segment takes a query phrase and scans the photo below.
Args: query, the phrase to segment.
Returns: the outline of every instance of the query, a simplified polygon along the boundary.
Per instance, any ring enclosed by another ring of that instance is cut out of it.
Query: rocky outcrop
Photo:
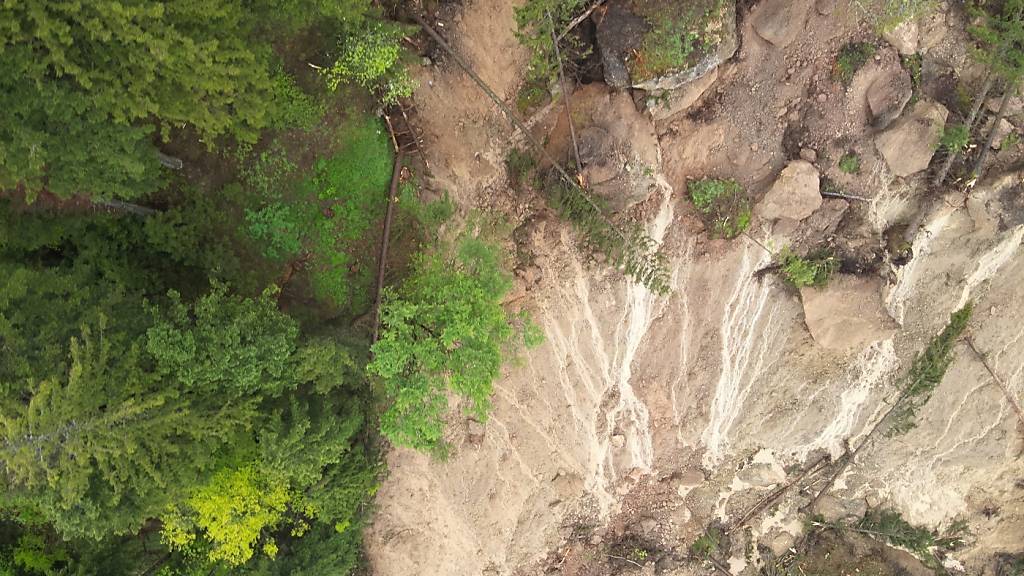
[[[650,26],[644,18],[633,13],[624,2],[614,0],[608,2],[606,11],[596,31],[596,39],[602,62],[605,80],[608,85],[617,89],[625,89],[631,84],[625,56],[637,50],[645,34],[650,30]]]
[[[789,218],[795,220],[802,220],[808,217],[821,205],[823,200],[819,190],[819,174],[816,168],[805,160],[793,160],[782,171],[763,200],[757,207],[758,213],[763,217],[769,219]]]
[[[908,20],[891,29],[883,30],[882,35],[884,39],[898,51],[900,55],[910,55],[914,54],[918,51],[920,31],[917,20]]]
[[[838,274],[823,288],[808,287],[800,289],[806,324],[815,342],[824,348],[844,351],[860,349],[872,343],[889,338],[895,333],[896,323],[885,313],[881,293],[881,280],[877,278]]]
[[[751,15],[753,28],[759,37],[779,48],[783,48],[792,42],[804,27],[807,17],[809,5],[801,0],[765,0],[757,5]]]
[[[876,147],[893,173],[898,176],[905,177],[921,171],[927,168],[938,146],[949,111],[939,103],[925,101],[918,101],[909,114],[902,117],[889,128],[874,139]]]

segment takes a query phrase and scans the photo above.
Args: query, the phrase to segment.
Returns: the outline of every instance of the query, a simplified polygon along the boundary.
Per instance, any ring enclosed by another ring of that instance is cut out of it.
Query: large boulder
[[[874,126],[881,129],[886,127],[901,114],[912,95],[912,83],[909,73],[901,66],[895,65],[880,71],[867,90],[867,99]]]
[[[811,163],[804,160],[792,160],[782,171],[757,208],[758,213],[763,217],[769,219],[789,218],[795,220],[803,220],[821,206],[823,200],[819,190],[819,172]]]
[[[716,5],[717,0],[695,0],[684,4],[684,9],[676,9],[666,12],[664,4],[650,0],[609,0],[597,27],[596,41],[604,68],[605,80],[608,85],[621,89],[631,86],[638,89],[657,92],[679,89],[704,76],[733,56],[738,46],[735,0],[723,0],[718,11],[706,9]],[[654,76],[639,77],[628,63],[643,53],[645,42],[656,25],[666,19],[676,18],[679,25],[698,27],[701,37],[709,40],[708,45],[700,45],[680,68],[657,72]]]
[[[782,48],[791,43],[805,26],[810,5],[802,0],[762,0],[754,9],[751,15],[753,28],[758,36],[777,47]]]
[[[939,103],[922,100],[916,103],[910,113],[900,118],[889,128],[875,137],[875,146],[895,175],[905,177],[921,171],[927,168],[939,144],[949,111]]]
[[[861,349],[874,342],[890,338],[896,331],[895,322],[885,312],[882,299],[880,278],[838,274],[824,287],[807,287],[800,289],[806,324],[815,342],[824,348],[843,351]]]

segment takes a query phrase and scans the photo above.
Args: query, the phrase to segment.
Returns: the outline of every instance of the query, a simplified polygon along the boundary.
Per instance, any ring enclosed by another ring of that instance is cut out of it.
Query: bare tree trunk
[[[1009,100],[1015,92],[1015,86],[1016,82],[1008,82],[1007,87],[1002,99],[996,115],[993,120],[993,124],[989,131],[978,158],[974,165],[971,174],[974,179],[980,179],[982,175],[982,171],[985,161],[990,150],[1000,123],[1005,115]]]
[[[179,158],[173,157],[158,151],[157,154],[158,159],[164,167],[175,170],[182,170],[184,162]]]
[[[124,212],[144,217],[151,216],[159,213],[158,210],[136,204],[114,199],[108,200],[92,201],[96,206]]]
[[[970,112],[965,122],[965,126],[969,135],[972,130],[980,110],[987,96],[994,84],[997,76],[989,69],[986,73],[982,86],[979,91],[975,96]],[[959,150],[950,151],[940,169],[933,181],[934,186],[940,185],[945,179],[948,173],[960,152]]]

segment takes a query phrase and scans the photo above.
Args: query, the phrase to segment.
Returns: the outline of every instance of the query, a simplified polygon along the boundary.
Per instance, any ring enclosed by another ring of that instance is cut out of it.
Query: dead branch
[[[403,157],[403,151],[397,148],[396,152],[389,192],[382,236],[381,248],[379,257],[377,282],[375,287],[374,308],[374,320],[371,344],[378,340],[380,327],[380,313],[381,297],[384,281],[390,230],[401,170]]]
[[[1024,411],[1007,384],[995,371],[988,361],[987,355],[981,352],[976,346],[972,337],[968,336],[966,339],[968,346],[981,362],[987,371],[1000,388],[1021,422],[1022,428],[1024,430]]]
[[[781,498],[790,488],[800,483],[809,475],[823,468],[828,458],[828,455],[823,455],[810,466],[805,469],[799,476],[792,481],[778,488],[766,496],[745,513],[728,528],[724,531],[727,533],[735,529],[743,526],[746,522]]]
[[[411,11],[410,15],[466,73],[503,113],[510,123],[517,129],[522,132],[526,141],[563,179],[566,183],[572,186],[579,186],[578,182],[548,153],[527,128],[504,102],[441,36],[417,13]],[[604,210],[585,192],[581,197],[599,213],[603,214]],[[621,240],[628,243],[629,239],[618,226],[609,226]]]
[[[570,106],[568,87],[565,78],[564,70],[557,38],[554,34],[554,21],[549,10],[547,15],[552,27],[552,41],[558,67],[563,101],[566,113],[572,141],[574,154],[577,170],[577,178],[581,178],[582,170],[583,170],[578,143]]]
[[[607,554],[608,557],[615,559],[622,560],[642,569],[643,567],[642,565],[630,559],[623,557],[610,554]]]
[[[579,16],[573,19],[561,33],[557,36],[556,40],[560,40],[570,33],[573,29],[587,18],[592,12],[603,4],[607,0],[599,0]]]
[[[848,194],[837,192],[826,191],[822,191],[820,195],[827,197],[837,198],[849,200],[853,200],[867,202],[871,202],[872,200],[868,198],[860,196]]]

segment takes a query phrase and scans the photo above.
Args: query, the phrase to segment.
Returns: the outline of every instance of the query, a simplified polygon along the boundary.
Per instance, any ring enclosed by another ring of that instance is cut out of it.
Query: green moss
[[[872,43],[861,42],[847,44],[842,48],[837,56],[833,72],[833,77],[847,86],[851,82],[855,73],[874,55],[876,48]]]
[[[838,168],[843,172],[849,174],[854,174],[859,173],[861,166],[861,162],[860,158],[856,153],[848,152],[842,156],[838,164]]]
[[[719,39],[719,23],[723,17],[725,4],[722,0],[710,0],[681,4],[656,0],[647,0],[637,4],[634,9],[650,23],[652,29],[644,35],[640,48],[629,62],[631,74],[635,80],[645,80],[687,67],[694,58],[707,52]]]

